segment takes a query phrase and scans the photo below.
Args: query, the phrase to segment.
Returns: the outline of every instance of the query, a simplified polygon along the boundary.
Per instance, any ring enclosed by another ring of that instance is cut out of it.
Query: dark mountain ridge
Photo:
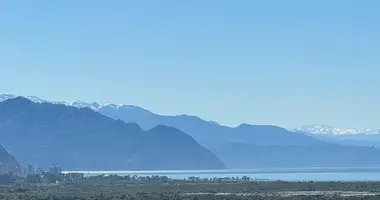
[[[229,143],[231,144],[222,145],[211,150],[215,153],[227,164],[229,168],[259,168],[310,167],[380,167],[380,160],[378,159],[380,155],[380,150],[373,147],[343,146],[343,145],[330,144],[311,146],[299,146],[295,145],[289,146],[262,146],[238,143]]]
[[[21,171],[20,166],[18,162],[15,158],[15,157],[8,153],[6,149],[4,147],[0,145],[0,174],[11,173],[19,174]]]
[[[98,108],[98,112],[115,119],[120,119],[126,122],[131,122],[139,124],[144,129],[149,129],[161,124],[177,128],[185,132],[190,135],[201,144],[209,148],[211,148],[228,143],[239,143],[239,142],[257,145],[316,145],[325,144],[326,142],[301,133],[291,132],[285,129],[276,126],[266,125],[256,125],[242,124],[237,127],[222,126],[217,123],[206,121],[196,116],[184,115],[171,116],[155,114],[139,107],[135,107],[132,113],[130,109],[124,109],[121,107],[118,109],[114,109],[106,106]]]
[[[154,127],[150,130],[144,131],[136,123],[126,123],[120,120],[115,120],[107,117],[88,108],[79,108],[56,104],[44,103],[36,103],[21,97],[0,102],[0,140],[7,149],[13,153],[23,165],[30,164],[37,164],[43,167],[48,167],[52,165],[59,165],[66,169],[85,170],[90,170],[167,169],[217,169],[224,168],[224,164],[212,153],[200,145],[183,131],[166,126]]]
[[[173,116],[167,116],[159,115],[149,112],[144,109],[140,110],[140,114],[136,117],[126,109],[109,109],[105,113],[101,107],[98,111],[104,114],[123,121],[134,122],[146,129],[156,126],[158,124],[163,124],[177,128],[185,132],[194,137],[198,142],[212,150],[229,168],[296,167],[338,167],[349,166],[353,167],[368,166],[380,166],[380,160],[376,158],[380,157],[380,150],[375,148],[371,148],[337,144],[332,141],[323,140],[304,133],[292,132],[280,127],[268,125],[258,125],[242,124],[236,127],[228,127],[204,120],[196,116],[183,115]],[[134,113],[138,113],[138,107],[134,109]]]
[[[107,104],[101,105],[97,103],[87,103],[78,101],[70,104],[63,102],[58,102],[61,104],[71,105],[77,107],[88,107],[104,115],[115,119],[119,119],[125,122],[136,123],[145,130],[147,130],[159,125],[165,125],[177,128],[188,134],[201,144],[207,147],[213,147],[224,144],[234,142],[242,142],[257,145],[309,145],[324,144],[327,143],[304,134],[292,132],[279,127],[266,125],[256,125],[242,124],[237,127],[232,127],[224,126],[212,121],[206,121],[197,116],[185,115],[162,115],[156,114],[146,109],[137,106],[129,105],[123,105]],[[28,96],[28,98],[38,102],[46,102],[48,101],[32,96]],[[1,98],[0,99],[5,99],[14,98],[16,95],[7,95]]]
[[[380,160],[374,159],[380,156],[380,150],[373,148],[339,145],[337,142],[320,138],[315,138],[309,134],[294,132],[275,126],[242,124],[236,127],[227,127],[211,121],[206,121],[196,116],[185,115],[169,116],[155,114],[145,109],[135,106],[120,106],[109,104],[100,106],[99,104],[88,104],[89,107],[109,117],[132,123],[136,123],[145,130],[153,129],[157,126],[164,125],[176,128],[192,136],[196,141],[210,149],[230,168],[280,167],[337,166],[380,166]],[[159,139],[153,139],[163,143],[167,142]],[[87,104],[81,103],[81,107],[86,107]],[[167,151],[162,148],[161,153]],[[99,105],[95,109],[93,105]]]

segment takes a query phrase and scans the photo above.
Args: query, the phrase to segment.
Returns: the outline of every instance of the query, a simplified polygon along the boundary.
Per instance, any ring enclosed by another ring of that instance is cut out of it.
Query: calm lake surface
[[[156,175],[165,176],[175,179],[183,179],[194,176],[204,178],[238,177],[247,176],[252,179],[263,180],[301,181],[380,181],[380,167],[378,168],[303,168],[259,169],[239,169],[217,170],[163,170],[141,171],[66,171],[63,173],[83,173],[87,176],[106,175],[115,174],[125,176],[127,175],[148,176]]]

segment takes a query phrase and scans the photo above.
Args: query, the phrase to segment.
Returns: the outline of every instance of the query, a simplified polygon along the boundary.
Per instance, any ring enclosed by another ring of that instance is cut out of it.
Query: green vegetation
[[[141,199],[156,200],[166,199],[167,200],[177,200],[182,199],[191,200],[195,199],[199,200],[244,199],[285,199],[289,200],[298,199],[380,199],[380,182],[295,182],[273,181],[250,181],[248,177],[240,178],[226,178],[204,179],[195,177],[191,177],[185,180],[173,180],[167,177],[161,176],[150,176],[146,177],[130,176],[119,176],[115,175],[103,176],[83,177],[75,182],[70,179],[70,175],[44,173],[39,175],[30,175],[25,178],[15,176],[8,174],[0,176],[2,183],[0,187],[0,199],[13,199],[74,200],[101,199],[105,200],[122,199],[130,199],[137,200]]]

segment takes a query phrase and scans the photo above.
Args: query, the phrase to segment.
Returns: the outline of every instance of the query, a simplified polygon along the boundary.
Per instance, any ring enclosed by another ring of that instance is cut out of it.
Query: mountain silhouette
[[[308,146],[262,146],[239,143],[231,143],[211,149],[226,163],[229,168],[261,168],[308,167],[380,167],[380,150],[373,147],[369,147],[347,146],[331,144]]]
[[[282,167],[309,167],[318,166],[322,167],[335,166],[380,166],[380,151],[374,148],[345,145],[341,145],[331,140],[325,140],[303,133],[290,131],[280,127],[268,125],[258,125],[242,124],[236,127],[228,127],[212,122],[204,120],[196,116],[184,115],[172,116],[158,115],[138,107],[133,107],[133,112],[122,107],[113,108],[106,106],[98,108],[99,112],[116,119],[120,119],[124,121],[138,123],[143,129],[149,129],[160,124],[177,128],[187,133],[200,143],[210,149],[216,155],[230,168]]]
[[[143,129],[149,131],[142,131],[150,136],[144,142],[150,145],[154,141],[166,144],[162,146],[169,146],[178,147],[175,145],[186,144],[173,142],[169,144],[164,143],[168,141],[164,138],[173,138],[178,131],[180,135],[176,140],[181,141],[185,138],[190,137],[183,133],[189,134],[193,138],[185,141],[196,141],[210,150],[230,168],[280,167],[336,166],[380,166],[380,162],[374,159],[380,156],[379,150],[371,147],[360,147],[363,146],[376,146],[375,135],[368,141],[360,141],[360,144],[355,138],[329,139],[318,137],[314,134],[310,134],[301,132],[293,132],[280,127],[268,125],[258,125],[242,124],[236,127],[232,127],[224,126],[212,121],[206,121],[197,116],[183,115],[171,116],[163,115],[159,115],[140,107],[131,105],[123,105],[105,104],[101,105],[96,103],[75,102],[71,104],[63,103],[63,104],[80,107],[87,107],[113,119],[130,123],[137,123]],[[147,152],[143,152],[146,155],[169,154],[164,152],[170,152],[171,148],[154,149],[157,154]],[[165,126],[167,130],[160,138],[156,138],[155,132]],[[145,162],[151,162],[159,158],[151,157]],[[32,100],[37,99],[41,102],[38,97],[28,97]],[[173,126],[177,132],[170,131]],[[138,149],[141,151],[148,151],[148,149]],[[5,100],[10,97],[4,97]],[[187,154],[184,149],[184,154]]]
[[[0,144],[0,172],[1,174],[10,173],[15,173],[17,174],[21,172],[20,166],[18,162],[15,158],[15,157],[8,153],[6,149],[2,146]]]
[[[111,118],[123,120],[125,122],[136,123],[146,131],[159,125],[165,125],[177,128],[190,135],[198,142],[207,147],[213,147],[228,143],[238,143],[240,142],[257,145],[308,145],[323,144],[327,143],[310,136],[302,133],[292,132],[279,127],[267,125],[256,125],[242,124],[237,127],[230,127],[221,125],[213,121],[206,121],[197,116],[185,115],[177,115],[173,116],[156,114],[146,109],[132,105],[117,105],[108,103],[101,105],[97,103],[89,103],[78,101],[72,103],[60,102],[54,102],[54,104],[62,104],[80,108],[86,107],[91,109]],[[8,95],[0,95],[0,101],[2,101],[18,97],[15,95],[6,94]],[[26,96],[24,97],[36,102],[49,102],[34,96]]]
[[[165,125],[177,128],[185,132],[191,136],[201,144],[209,148],[211,148],[228,143],[245,143],[257,145],[312,145],[323,144],[327,143],[313,137],[300,133],[292,132],[279,127],[267,125],[256,125],[242,124],[237,127],[233,127],[223,126],[214,122],[204,120],[196,116],[185,115],[169,116],[155,114],[145,109],[137,107],[129,107],[127,108],[119,107],[101,106],[97,111],[105,115],[115,119],[119,119],[128,122],[136,123],[144,129],[150,129],[158,125]]]
[[[19,97],[0,102],[0,140],[3,144],[23,165],[30,164],[36,164],[42,167],[48,167],[54,165],[58,165],[70,170],[99,170],[178,169],[220,169],[226,166],[210,151],[197,143],[192,137],[177,129],[161,125],[146,131],[142,130],[136,123],[127,123],[109,118],[88,108],[78,108],[59,104],[43,103],[35,103],[26,98]]]

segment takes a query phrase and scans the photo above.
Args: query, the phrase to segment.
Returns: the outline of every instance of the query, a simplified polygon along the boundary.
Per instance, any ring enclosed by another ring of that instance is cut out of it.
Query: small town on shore
[[[64,173],[63,168],[58,166],[50,167],[47,171],[35,165],[30,165],[22,170],[20,168],[16,169],[2,169],[0,175],[0,184],[25,182],[28,183],[41,183],[50,184],[71,183],[78,183],[84,179],[84,173]]]

